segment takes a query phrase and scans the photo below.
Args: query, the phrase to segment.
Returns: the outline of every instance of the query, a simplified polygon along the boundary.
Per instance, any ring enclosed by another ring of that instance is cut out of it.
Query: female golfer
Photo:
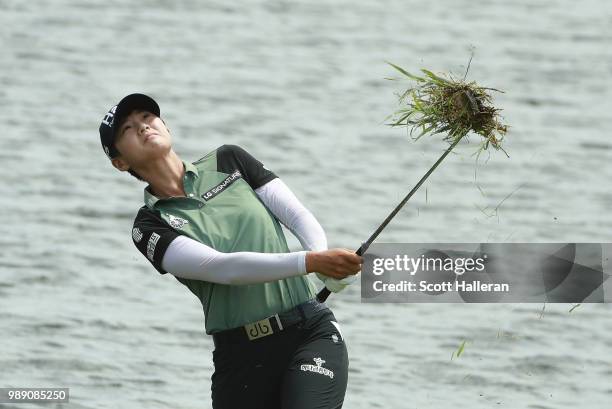
[[[328,250],[325,234],[317,221],[276,175],[240,147],[229,145],[221,146],[194,163],[183,162],[172,148],[170,131],[161,119],[159,105],[151,98],[142,94],[132,94],[125,97],[105,115],[100,126],[101,142],[114,167],[149,183],[144,192],[144,204],[135,218],[132,234],[134,244],[161,274],[170,273],[200,300],[204,310],[206,331],[214,339],[212,389],[213,408],[241,409],[258,408],[272,409],[341,408],[347,384],[348,358],[345,343],[334,315],[326,305],[315,300],[315,288],[306,274],[317,271],[324,279],[340,279],[360,272],[362,259],[350,251],[341,249]],[[292,231],[308,251],[289,252],[279,221]]]

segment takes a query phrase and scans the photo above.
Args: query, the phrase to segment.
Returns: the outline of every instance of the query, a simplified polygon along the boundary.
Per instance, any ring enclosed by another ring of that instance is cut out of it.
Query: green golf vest
[[[178,197],[158,199],[145,188],[145,205],[139,211],[134,223],[132,234],[135,245],[160,273],[166,274],[161,265],[164,253],[173,239],[180,235],[185,235],[219,251],[227,253],[244,251],[267,253],[284,253],[289,251],[281,226],[272,213],[262,204],[254,190],[277,177],[239,146],[224,145],[192,164],[185,163],[184,187],[187,197]],[[302,275],[267,283],[243,285],[225,285],[190,279],[176,278],[201,300],[205,316],[205,327],[208,334],[241,326],[292,308],[297,305],[315,297],[316,289],[308,277]]]

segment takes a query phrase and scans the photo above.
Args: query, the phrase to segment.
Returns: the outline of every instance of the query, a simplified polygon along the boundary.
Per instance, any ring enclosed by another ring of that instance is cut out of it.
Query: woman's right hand
[[[306,269],[308,273],[315,272],[337,279],[341,279],[351,275],[357,274],[361,269],[363,258],[352,251],[340,248],[322,251],[311,251],[306,254]]]

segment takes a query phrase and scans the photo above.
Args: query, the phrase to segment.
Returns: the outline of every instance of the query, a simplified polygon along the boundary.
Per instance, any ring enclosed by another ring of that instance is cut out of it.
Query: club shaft
[[[362,244],[356,252],[357,255],[362,256],[373,242],[396,215],[408,201],[417,191],[438,166],[459,142],[463,138],[461,137],[455,139],[449,147],[419,181],[413,188],[393,210],[381,224],[368,239],[367,241]],[[331,292],[325,287],[316,295],[319,302],[323,302],[327,299]]]

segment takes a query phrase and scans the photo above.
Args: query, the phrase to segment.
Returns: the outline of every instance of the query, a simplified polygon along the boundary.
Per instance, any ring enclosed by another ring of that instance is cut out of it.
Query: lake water
[[[511,158],[497,152],[476,168],[473,155],[476,139],[451,154],[379,238],[378,242],[609,242],[612,229],[612,144],[609,131],[612,91],[612,4],[600,1],[358,1],[174,1],[34,1],[0,0],[0,120],[3,132],[0,142],[0,207],[3,217],[0,238],[0,387],[70,387],[69,408],[210,408],[211,339],[204,334],[200,303],[172,277],[160,277],[130,243],[131,220],[142,203],[142,183],[113,169],[101,150],[97,128],[108,108],[127,93],[144,92],[157,98],[181,158],[194,161],[223,143],[240,144],[277,173],[323,224],[331,245],[356,249],[445,149],[445,143],[435,136],[413,143],[404,130],[383,125],[396,106],[395,94],[408,84],[383,79],[396,74],[384,61],[394,62],[415,73],[422,67],[463,77],[472,47],[475,52],[467,78],[507,92],[495,97],[510,127],[505,146]],[[609,305],[569,305],[505,304],[475,305],[394,304],[376,305],[361,303],[358,283],[328,301],[342,325],[352,360],[345,409],[398,408],[608,408],[612,399],[612,337]],[[468,341],[460,358],[450,359],[464,339]]]

